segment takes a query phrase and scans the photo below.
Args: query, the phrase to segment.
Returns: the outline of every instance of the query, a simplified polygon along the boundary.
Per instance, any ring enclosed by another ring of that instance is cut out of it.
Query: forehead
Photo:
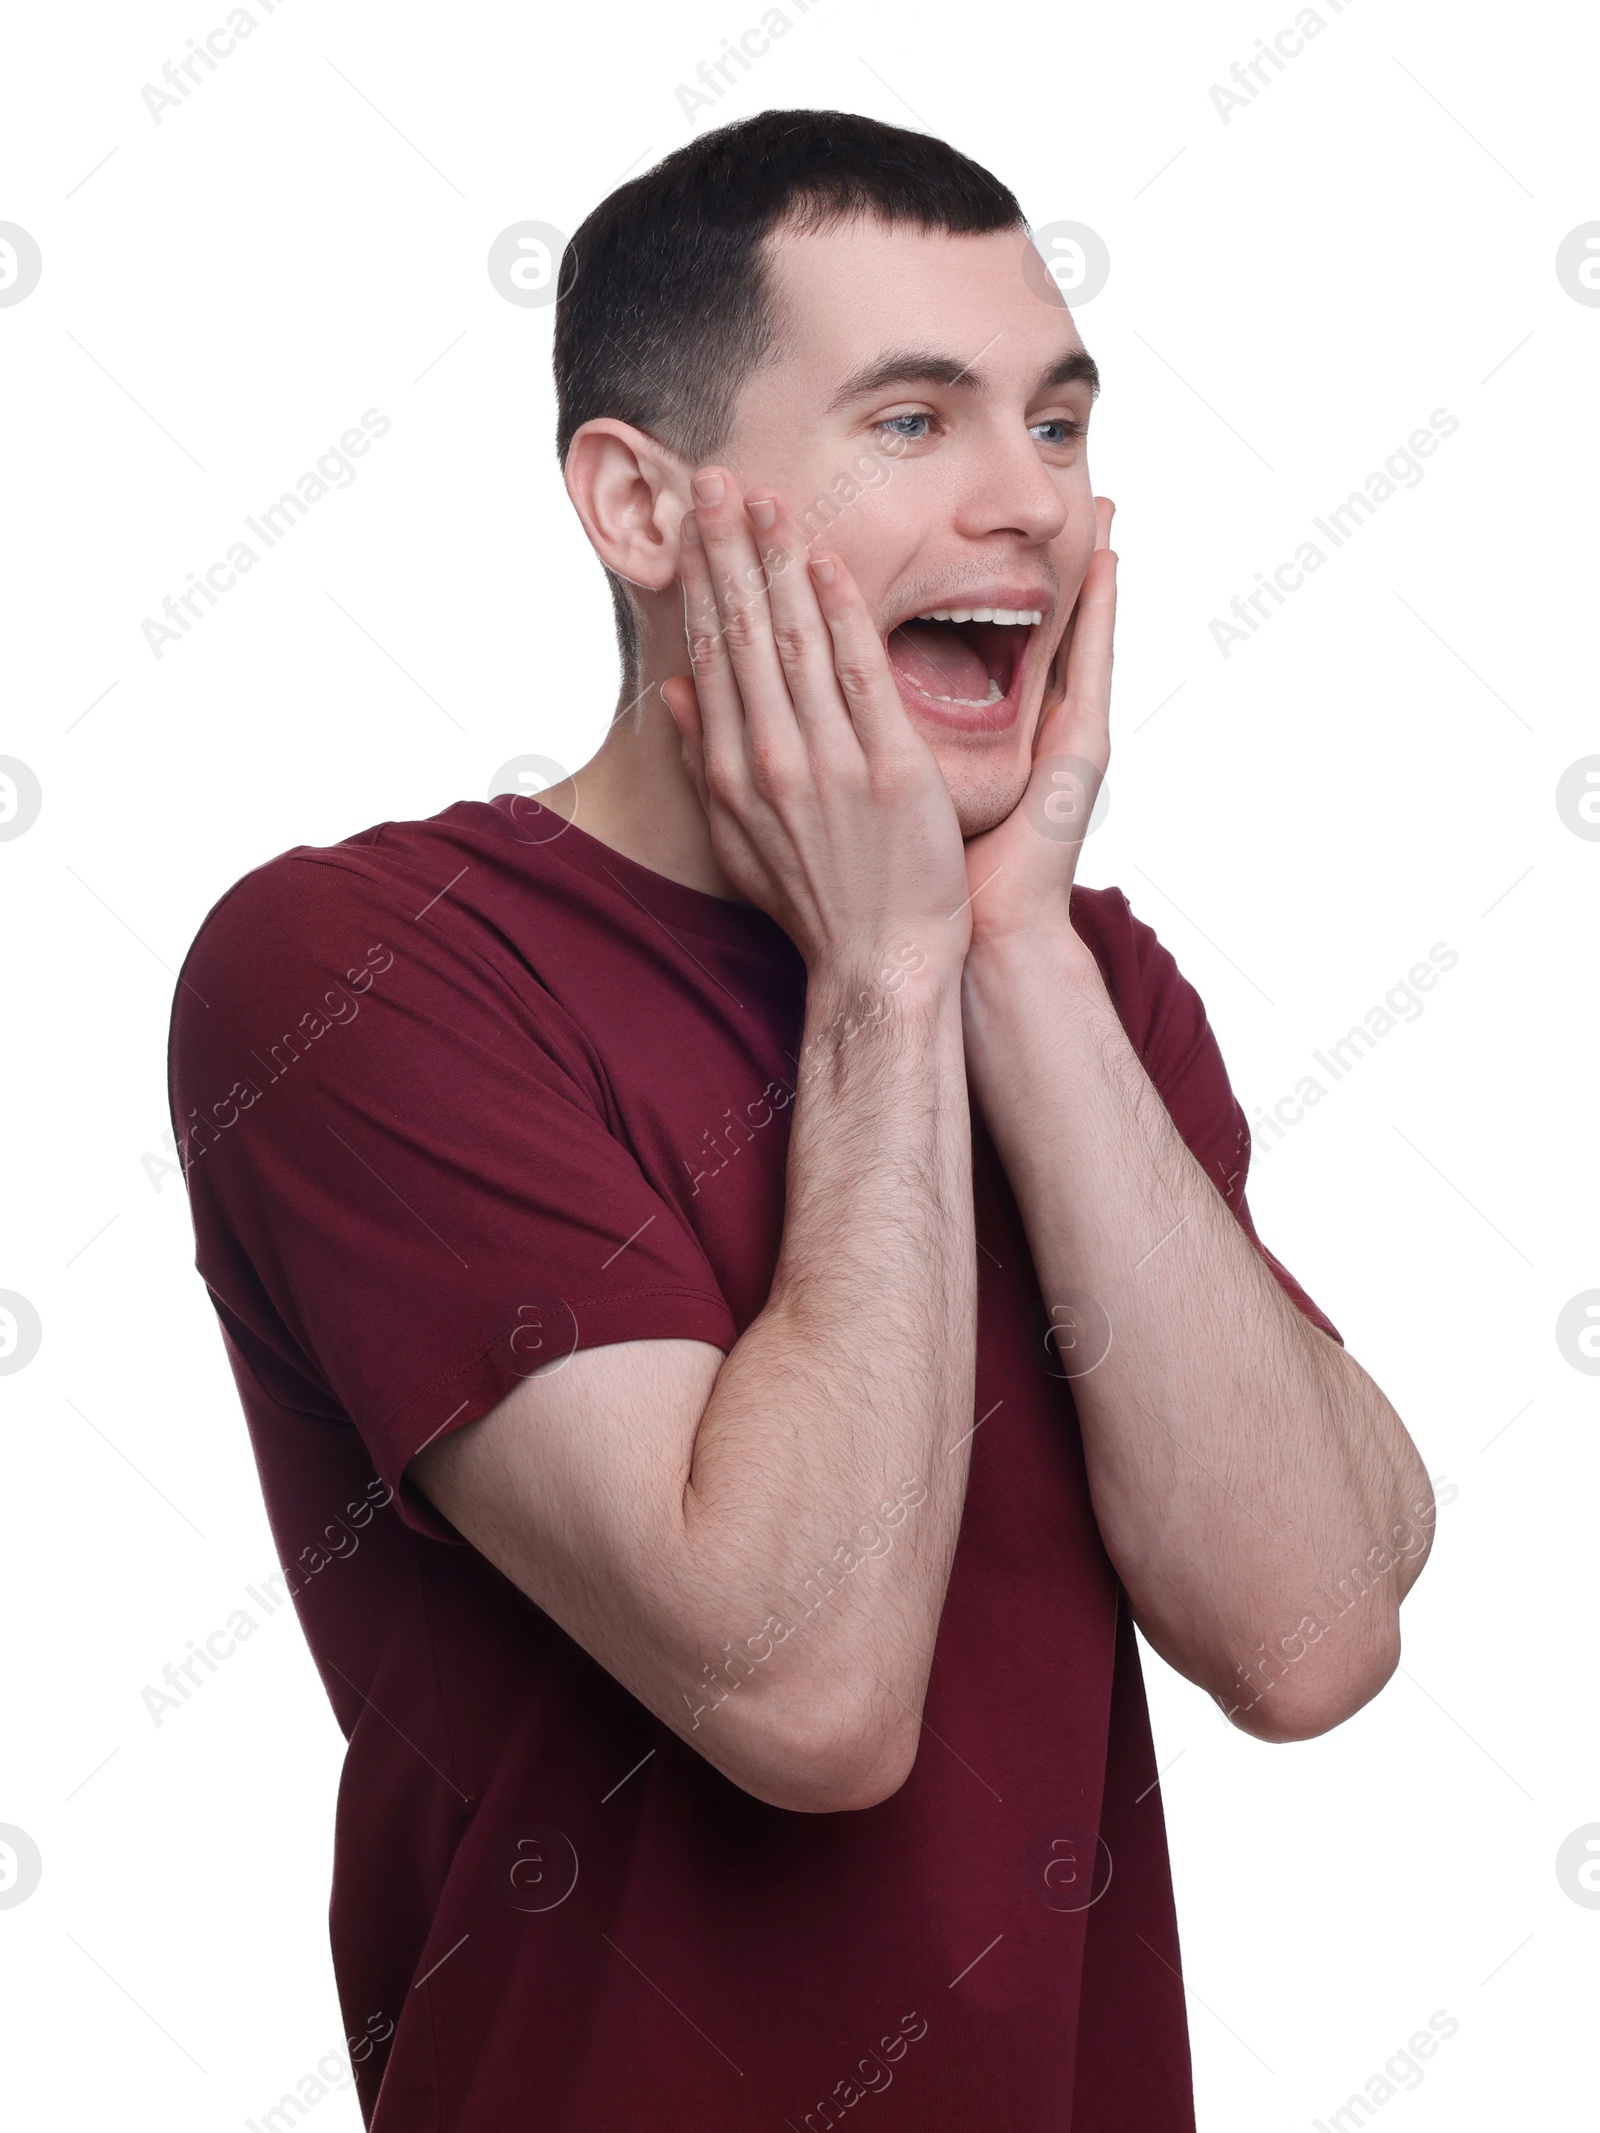
[[[955,354],[996,387],[1026,391],[1049,365],[1083,344],[1054,283],[1022,230],[959,234],[863,216],[813,232],[781,228],[767,240],[767,257],[783,342],[774,369],[824,385],[856,373],[890,350],[917,348]]]

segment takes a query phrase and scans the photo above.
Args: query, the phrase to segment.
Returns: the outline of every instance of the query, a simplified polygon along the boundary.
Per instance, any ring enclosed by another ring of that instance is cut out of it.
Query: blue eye
[[[884,419],[878,426],[896,435],[918,441],[926,436],[927,430],[907,429],[904,425],[929,424],[933,418],[926,413],[915,413]]]
[[[1074,440],[1082,435],[1082,426],[1077,422],[1068,418],[1053,418],[1047,421],[1034,425],[1030,433],[1039,436],[1041,432],[1052,431],[1060,433],[1054,436],[1041,438],[1041,441],[1054,445],[1063,445]]]

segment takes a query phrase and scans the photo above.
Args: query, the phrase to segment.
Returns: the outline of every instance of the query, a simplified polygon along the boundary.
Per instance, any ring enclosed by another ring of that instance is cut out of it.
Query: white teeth
[[[1043,610],[1011,610],[996,608],[959,608],[931,611],[909,619],[920,621],[963,623],[968,621],[991,622],[1010,625],[1033,625],[1042,622]]]
[[[991,678],[988,687],[988,693],[985,699],[974,699],[958,696],[934,694],[932,699],[967,708],[983,708],[990,704],[1001,700],[1004,693],[995,679]]]

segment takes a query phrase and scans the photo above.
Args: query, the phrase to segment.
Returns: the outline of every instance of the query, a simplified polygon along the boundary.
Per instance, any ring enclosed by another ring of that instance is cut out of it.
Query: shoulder
[[[188,953],[184,974],[247,954],[271,957],[278,950],[348,920],[359,932],[373,920],[416,920],[420,907],[412,892],[435,893],[450,877],[439,868],[453,853],[470,861],[474,854],[462,849],[497,844],[501,818],[492,807],[462,802],[427,820],[381,822],[329,846],[298,845],[253,868],[229,888],[209,910]]]
[[[1118,887],[1093,888],[1074,886],[1069,910],[1074,929],[1094,955],[1128,1038],[1143,1058],[1156,1043],[1169,1054],[1174,1044],[1192,1050],[1206,1024],[1203,1003],[1152,925],[1135,915],[1125,893]]]
[[[511,1021],[545,1026],[551,1010],[536,981],[498,943],[492,906],[507,887],[508,837],[502,812],[490,805],[462,801],[427,820],[382,822],[330,846],[297,846],[252,869],[225,892],[206,914],[179,972],[169,1031],[169,1068],[175,1081],[211,1080],[225,1066],[288,1031],[315,1033],[372,1006],[399,1018],[393,1044],[403,1050],[507,1042]],[[517,847],[517,895],[538,894],[538,875]]]

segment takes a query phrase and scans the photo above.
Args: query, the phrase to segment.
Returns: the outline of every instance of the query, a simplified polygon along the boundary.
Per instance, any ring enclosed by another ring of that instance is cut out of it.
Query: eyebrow
[[[833,412],[864,396],[895,384],[920,382],[977,391],[982,383],[974,368],[975,358],[964,361],[955,357],[925,350],[896,350],[851,375],[828,404]],[[1098,397],[1101,381],[1096,363],[1085,349],[1070,349],[1040,374],[1035,391],[1073,384],[1087,384],[1092,398]]]

